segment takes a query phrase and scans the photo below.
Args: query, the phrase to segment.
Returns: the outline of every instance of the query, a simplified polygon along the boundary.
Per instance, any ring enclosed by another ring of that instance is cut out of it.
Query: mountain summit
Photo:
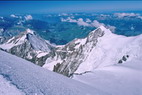
[[[54,71],[70,77],[71,76],[74,74],[82,74],[87,72],[91,72],[93,70],[97,68],[114,65],[115,64],[121,64],[141,56],[139,52],[141,52],[142,50],[141,43],[142,39],[142,35],[132,37],[128,37],[114,34],[108,29],[103,26],[100,27],[90,33],[86,38],[82,39],[76,39],[65,45],[56,49],[56,50],[54,53],[54,57],[51,57],[47,58],[46,63],[43,67],[48,68],[46,69],[52,70]]]
[[[40,57],[47,55],[53,48],[53,46],[47,41],[43,39],[36,35],[34,31],[30,29],[27,29],[26,31],[17,36],[10,39],[5,43],[1,45],[0,46],[2,49],[6,50],[6,51],[18,56],[36,63],[37,64],[42,66],[43,63],[38,61],[40,61],[44,59],[39,60],[41,59],[38,60],[38,58],[42,58]]]

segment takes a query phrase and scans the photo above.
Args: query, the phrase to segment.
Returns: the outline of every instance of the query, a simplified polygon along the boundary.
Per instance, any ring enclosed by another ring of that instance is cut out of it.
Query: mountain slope
[[[42,61],[46,59],[41,57],[44,56],[46,56],[53,48],[53,47],[50,43],[45,40],[42,39],[35,34],[34,31],[33,31],[29,29],[28,28],[25,32],[17,36],[10,39],[5,43],[1,45],[0,44],[0,48],[4,49],[5,50],[10,53],[14,54],[15,55],[31,61],[41,66],[45,63],[43,62],[45,61]]]
[[[28,29],[25,33],[11,39],[6,43],[0,45],[1,48],[5,49],[9,52],[13,54],[31,61],[36,64],[42,66],[47,69],[53,71],[57,72],[66,76],[70,77],[74,74],[81,74],[92,71],[93,70],[97,68],[114,65],[115,64],[119,64],[131,61],[133,59],[140,57],[140,53],[138,52],[142,52],[141,42],[142,40],[142,35],[131,37],[127,37],[119,35],[114,34],[108,29],[103,26],[101,26],[95,30],[89,33],[89,34],[86,38],[82,39],[76,39],[63,46],[54,46],[49,43],[36,35],[35,35],[33,31]]]
[[[23,93],[13,85],[11,84],[10,83],[10,82],[5,79],[1,74],[0,76],[0,83],[1,81],[0,86],[0,94],[3,95],[16,95],[14,94],[19,95],[25,94]]]
[[[142,85],[142,59],[140,58],[136,58],[138,59],[135,59],[120,65],[120,64],[115,65],[106,67],[102,67],[97,69],[95,69],[89,73],[88,73],[81,75],[76,75],[72,78],[74,79],[89,85],[99,89],[106,92],[110,93],[112,95],[142,95],[142,89],[141,91]]]
[[[129,62],[134,59],[139,58],[141,57],[142,47],[141,43],[142,39],[142,35],[132,37],[128,37],[114,34],[109,31],[109,30],[104,28],[105,33],[104,36],[99,38],[96,47],[92,49],[92,52],[90,52],[88,58],[81,64],[76,72],[76,73],[80,73],[86,71],[91,71],[97,68],[108,66],[110,66],[116,64],[124,64],[125,62]]]
[[[54,57],[49,57],[46,61],[47,65],[46,63],[43,67],[45,67],[46,68],[54,71],[60,73],[69,77],[72,76],[72,75],[78,68],[81,63],[82,65],[82,63],[88,56],[88,55],[96,45],[99,37],[102,37],[104,35],[104,31],[103,31],[99,28],[95,30],[90,33],[89,34],[86,38],[82,39],[76,39],[67,44],[63,46],[59,47],[56,48],[56,51],[54,51]]]
[[[46,64],[42,67],[52,70],[70,77],[71,76],[75,73],[76,74],[81,74],[92,71],[93,70],[97,68],[114,65],[115,64],[119,64],[124,63],[133,59],[140,57],[140,53],[138,52],[142,52],[141,42],[142,40],[142,35],[131,37],[127,37],[119,35],[114,34],[108,29],[107,29],[103,26],[102,26],[97,29],[91,32],[86,38],[82,39],[76,39],[64,46],[59,47],[55,52],[55,56],[46,60]]]
[[[44,69],[29,62],[25,60],[9,54],[2,51],[0,51],[0,76],[2,76],[13,85],[15,85],[17,89],[21,91],[27,95],[95,95],[107,95],[107,93],[105,93],[92,87],[79,82],[73,80],[63,76],[50,71]]]

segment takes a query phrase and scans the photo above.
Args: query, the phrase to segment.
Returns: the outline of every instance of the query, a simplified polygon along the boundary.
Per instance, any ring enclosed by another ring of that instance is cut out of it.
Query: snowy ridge
[[[6,50],[6,51],[15,55],[23,58],[33,62],[36,64],[40,65],[41,66],[43,65],[45,61],[44,62],[45,58],[42,58],[45,56],[46,58],[50,51],[55,47],[52,45],[47,41],[43,39],[36,35],[34,31],[30,29],[27,29],[26,31],[17,36],[10,39],[5,43],[0,45],[0,48],[4,49],[2,50]]]
[[[104,36],[99,38],[96,47],[92,49],[92,52],[90,52],[88,58],[81,64],[76,72],[77,73],[81,73],[85,71],[91,71],[97,68],[108,66],[116,64],[118,64],[120,60],[125,57],[125,59],[127,55],[129,57],[124,61],[121,63],[125,63],[127,61],[131,61],[131,60],[139,57],[142,55],[138,52],[142,52],[141,42],[142,40],[142,35],[131,37],[127,37],[119,35],[112,34],[110,30],[103,28],[103,29],[105,32]]]
[[[0,46],[2,48],[8,50],[15,46],[21,45],[22,44],[28,41],[32,46],[34,49],[38,51],[39,50],[43,51],[50,52],[50,46],[48,42],[42,39],[36,35],[35,34],[33,30],[27,29],[25,32],[20,35],[17,36],[10,39],[5,43],[1,45]]]
[[[54,58],[53,56],[48,58],[47,57],[46,64],[42,67],[48,68],[46,69],[52,70],[54,71],[70,77],[77,69],[80,65],[88,56],[88,55],[96,45],[97,43],[98,38],[103,36],[104,32],[104,31],[100,29],[102,28],[98,28],[90,33],[89,34],[86,38],[82,39],[76,39],[65,45],[61,47],[57,48],[56,49],[54,52]]]
[[[24,94],[26,95],[95,95],[107,95],[107,93],[105,93],[92,87],[79,82],[68,78],[66,77],[55,73],[44,69],[29,62],[25,60],[9,54],[2,51],[0,51],[0,76],[3,76],[5,79],[11,83],[11,86],[15,85],[17,87],[15,93],[15,95],[20,95],[19,92],[22,95],[24,95],[21,93],[26,93]],[[0,89],[0,94],[2,95],[2,92],[6,93],[6,91],[2,89]],[[1,77],[0,77],[0,81],[6,82],[1,78]],[[14,88],[10,90],[10,92],[14,92]],[[3,86],[1,86],[5,88],[7,85]],[[12,60],[9,60],[10,59]]]
[[[119,35],[114,34],[108,29],[103,26],[100,27],[90,33],[86,38],[82,39],[76,39],[72,41],[64,46],[57,48],[54,55],[56,56],[47,58],[46,63],[43,67],[57,72],[63,74],[67,76],[69,76],[73,75],[73,73],[81,74],[89,71],[93,71],[94,69],[103,67],[110,66],[115,64],[119,64],[124,63],[133,59],[140,57],[140,53],[138,52],[142,52],[141,42],[142,40],[142,35],[131,37],[127,37]]]

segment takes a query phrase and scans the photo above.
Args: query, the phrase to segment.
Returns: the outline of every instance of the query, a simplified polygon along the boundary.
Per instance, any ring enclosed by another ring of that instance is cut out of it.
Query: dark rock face
[[[118,61],[119,65],[120,64],[124,62],[121,60]]]
[[[123,56],[122,59],[124,61],[126,61],[127,60],[125,56]]]
[[[121,60],[118,61],[119,65],[120,64],[124,62],[128,60],[127,59],[129,58],[129,55],[124,55],[126,56],[123,56]]]
[[[63,47],[61,48],[57,48],[56,52],[55,50],[55,55],[56,57],[61,59],[62,61],[62,62],[55,65],[53,71],[57,72],[58,73],[62,74],[69,77],[73,75],[73,74],[77,69],[79,66],[87,57],[86,53],[92,52],[90,51],[96,46],[98,39],[98,37],[100,37],[104,35],[104,31],[102,31],[99,27],[98,29],[90,33],[87,38],[81,39],[76,39],[69,43]]]

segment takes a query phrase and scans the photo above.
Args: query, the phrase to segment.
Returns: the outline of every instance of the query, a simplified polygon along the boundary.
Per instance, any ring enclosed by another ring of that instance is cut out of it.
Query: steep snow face
[[[90,86],[86,85],[82,83],[68,78],[58,74],[44,69],[25,60],[9,54],[5,52],[1,51],[0,52],[0,81],[2,84],[0,87],[4,87],[2,88],[0,88],[0,95],[3,95],[2,89],[6,88],[10,83],[11,90],[6,90],[11,92],[6,92],[9,94],[7,95],[11,95],[14,91],[16,93],[13,95],[22,95],[23,92],[26,95],[95,95],[108,95],[108,93],[105,93]],[[4,83],[5,81],[7,82],[8,80],[9,84],[3,85],[3,81]],[[5,91],[4,93],[6,93]]]
[[[27,29],[25,32],[20,35],[17,36],[10,39],[5,43],[1,45],[0,44],[0,48],[1,48],[13,54],[31,61],[41,66],[44,64],[45,57],[44,59],[40,57],[46,56],[51,50],[52,48],[53,50],[53,46],[50,43],[45,40],[42,39],[35,34],[33,30]]]

